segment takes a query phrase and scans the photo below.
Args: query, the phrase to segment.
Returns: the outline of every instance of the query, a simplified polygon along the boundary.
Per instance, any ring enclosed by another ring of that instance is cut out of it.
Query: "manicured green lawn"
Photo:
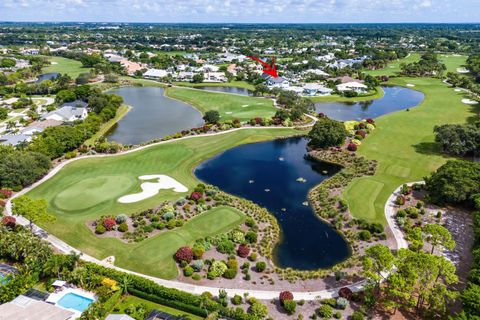
[[[216,110],[220,113],[221,121],[236,119],[243,121],[247,121],[256,117],[266,118],[274,115],[276,111],[273,105],[273,101],[269,99],[222,93],[217,93],[195,89],[173,87],[165,89],[166,95],[172,98],[184,101],[196,107],[200,112],[204,113],[210,110]]]
[[[81,73],[86,73],[90,71],[90,68],[83,68],[82,63],[76,60],[59,57],[48,57],[49,60],[56,63],[43,68],[42,72],[47,73],[56,73],[67,74],[73,79],[77,78]]]
[[[115,117],[111,119],[107,122],[103,124],[100,128],[90,139],[86,140],[84,144],[88,146],[93,146],[97,140],[101,138],[119,121],[130,111],[131,107],[126,105],[121,105],[116,112],[116,113]]]
[[[384,92],[382,88],[381,87],[377,87],[375,92],[372,93],[350,98],[334,94],[335,95],[326,96],[310,97],[308,98],[314,102],[355,102],[369,100],[373,100],[381,98],[384,96]]]
[[[390,80],[390,84],[400,85],[404,86],[408,83],[414,84],[416,89],[425,93],[425,99],[419,106],[406,111],[400,111],[377,118],[377,129],[364,142],[359,148],[358,153],[370,159],[378,160],[379,164],[375,175],[354,180],[346,189],[343,194],[356,218],[363,218],[373,222],[385,222],[384,211],[384,206],[391,193],[400,185],[406,182],[421,180],[448,160],[441,153],[434,141],[433,129],[435,125],[450,123],[464,123],[469,120],[480,111],[479,107],[469,106],[461,103],[464,93],[457,93],[438,79],[426,78],[397,78]]]
[[[116,310],[114,313],[124,314],[126,309],[131,305],[135,305],[142,304],[146,305],[147,309],[147,315],[154,309],[169,313],[169,314],[177,316],[181,316],[188,319],[193,320],[200,320],[204,318],[191,314],[166,306],[162,305],[143,299],[133,296],[129,295],[121,299],[114,308]]]
[[[439,59],[445,64],[447,68],[447,72],[456,72],[456,69],[462,67],[466,62],[467,56],[458,55],[446,54],[445,55],[441,54],[440,56],[439,54]]]
[[[242,88],[253,91],[255,88],[253,85],[245,81],[231,81],[232,82],[211,83],[213,82],[203,83],[179,82],[175,82],[174,85],[190,87],[195,87],[212,86],[233,87],[237,87]]]
[[[133,204],[121,204],[116,201],[120,196],[141,191],[138,176],[149,174],[167,174],[186,186],[191,190],[199,181],[193,176],[193,169],[201,162],[227,149],[242,144],[268,140],[297,133],[295,129],[247,129],[210,137],[197,137],[154,146],[132,153],[110,157],[83,159],[69,164],[53,177],[28,193],[29,197],[46,199],[49,205],[49,209],[57,218],[56,222],[43,226],[46,230],[75,247],[100,259],[113,255],[116,259],[115,265],[135,271],[165,278],[174,278],[178,274],[172,255],[178,247],[191,243],[196,239],[212,234],[227,231],[243,221],[243,215],[237,211],[229,208],[219,208],[200,215],[180,228],[169,231],[135,244],[127,244],[113,238],[98,238],[87,228],[86,223],[104,215],[117,215],[121,213],[132,213],[155,207],[165,200],[175,200],[187,194],[176,193],[170,190],[162,190],[154,197]]]
[[[394,76],[398,75],[400,71],[400,67],[401,63],[411,63],[420,60],[420,54],[416,53],[412,53],[411,55],[406,58],[401,59],[393,61],[387,65],[384,69],[374,70],[363,70],[364,73],[369,74],[373,76],[387,75],[388,76]],[[460,67],[465,64],[467,56],[448,54],[439,54],[438,57],[447,67],[447,72],[456,72],[456,69]]]
[[[406,63],[406,64],[414,62],[419,60],[420,58],[420,54],[416,53],[412,53],[407,57],[402,59],[398,59],[389,63],[384,69],[372,70],[363,70],[364,73],[369,74],[373,76],[378,76],[382,75],[393,76],[397,75],[400,71],[400,66],[402,63]]]

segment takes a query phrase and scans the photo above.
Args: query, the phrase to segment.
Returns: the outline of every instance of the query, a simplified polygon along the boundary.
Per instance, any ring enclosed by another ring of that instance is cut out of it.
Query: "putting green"
[[[89,178],[73,183],[55,196],[52,204],[59,209],[65,211],[75,211],[89,209],[101,203],[121,196],[127,193],[132,186],[138,184],[136,180],[122,175],[108,175]]]
[[[141,191],[139,176],[150,174],[166,174],[191,189],[200,182],[193,175],[194,168],[201,162],[225,150],[241,144],[257,142],[301,133],[300,130],[284,129],[248,129],[207,137],[196,137],[164,143],[126,154],[109,157],[101,157],[80,159],[65,166],[57,174],[27,193],[31,198],[47,200],[49,211],[57,217],[56,222],[41,224],[44,229],[81,251],[100,259],[115,255],[115,265],[138,272],[169,279],[177,277],[177,269],[171,255],[181,246],[193,243],[196,239],[230,230],[243,221],[244,215],[238,211],[228,207],[217,208],[203,213],[186,223],[183,227],[165,232],[137,243],[127,244],[115,238],[99,237],[86,227],[86,222],[96,219],[103,215],[131,214],[155,207],[167,200],[174,201],[187,194],[164,189],[156,195],[139,202],[123,204],[116,201],[120,196]]]
[[[345,190],[343,195],[349,204],[354,217],[367,219],[372,222],[386,223],[384,212],[384,206],[389,196],[399,185],[408,182],[421,180],[448,160],[449,158],[441,153],[439,145],[435,143],[433,130],[435,126],[450,123],[465,123],[473,120],[476,114],[480,111],[479,106],[471,106],[461,103],[461,99],[466,97],[464,92],[455,92],[440,80],[431,78],[395,78],[390,80],[388,84],[405,86],[410,83],[415,85],[415,90],[419,90],[425,94],[425,99],[418,107],[412,108],[408,111],[399,111],[380,117],[376,120],[377,128],[360,146],[357,153],[369,159],[378,160],[378,167],[375,175],[354,180]],[[450,67],[453,68],[463,60],[456,56],[454,61],[450,60]]]

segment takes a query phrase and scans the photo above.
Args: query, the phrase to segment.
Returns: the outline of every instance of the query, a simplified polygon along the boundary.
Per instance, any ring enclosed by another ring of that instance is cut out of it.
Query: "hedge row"
[[[88,262],[84,262],[84,266],[91,274],[95,274],[110,278],[120,282],[125,276],[130,278],[128,289],[130,293],[141,298],[177,309],[183,311],[203,317],[207,317],[207,309],[209,312],[218,311],[222,316],[236,320],[256,320],[255,316],[246,313],[240,308],[233,309],[224,307],[218,302],[208,299],[202,301],[201,297],[196,295],[175,289],[162,286],[152,281],[139,276],[127,274],[127,273]]]
[[[189,305],[179,301],[165,299],[157,295],[145,293],[145,292],[131,288],[130,287],[129,293],[140,298],[176,309],[190,313],[198,316],[205,317],[208,315],[205,309],[192,305]]]

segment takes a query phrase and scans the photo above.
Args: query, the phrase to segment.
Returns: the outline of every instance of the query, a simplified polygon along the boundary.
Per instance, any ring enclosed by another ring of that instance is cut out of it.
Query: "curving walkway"
[[[269,300],[278,298],[280,291],[276,290],[271,291],[267,290],[253,290],[229,288],[201,286],[184,283],[177,281],[167,280],[139,273],[114,266],[91,256],[83,253],[53,235],[49,234],[38,226],[34,225],[32,230],[61,252],[67,254],[74,252],[80,254],[82,260],[91,262],[131,274],[143,277],[163,286],[177,289],[194,294],[200,294],[204,292],[209,292],[214,295],[218,295],[220,289],[224,289],[230,297],[236,294],[241,295],[247,293],[252,297],[263,300]],[[5,207],[7,215],[12,215],[12,207],[11,200],[26,193],[52,177],[57,173],[66,165],[72,162],[85,158],[104,157],[117,156],[123,154],[134,152],[162,144],[170,143],[174,141],[198,137],[220,135],[239,130],[252,129],[247,127],[215,133],[184,137],[177,139],[159,142],[123,152],[118,154],[98,155],[85,156],[68,160],[58,165],[40,180],[16,194],[8,200]],[[389,228],[391,229],[397,245],[397,249],[409,247],[401,231],[396,225],[394,217],[394,201],[401,188],[400,185],[389,198],[385,206],[385,213]],[[293,292],[295,299],[299,300],[303,299],[307,301],[334,297],[338,296],[338,291],[342,286],[318,291],[305,291]],[[366,283],[366,279],[348,286],[352,291],[356,292],[361,291]],[[17,222],[24,226],[29,226],[29,221],[19,215]],[[272,127],[260,127],[265,129],[269,129]],[[316,118],[310,116],[315,122]]]

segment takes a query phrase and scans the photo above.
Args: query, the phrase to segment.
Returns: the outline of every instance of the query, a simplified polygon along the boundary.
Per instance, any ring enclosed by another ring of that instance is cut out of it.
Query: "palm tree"
[[[128,288],[131,283],[131,279],[129,275],[125,275],[121,280],[120,282],[120,286],[122,293],[122,294],[127,295],[128,293]]]
[[[72,250],[69,255],[70,260],[73,265],[73,266],[72,270],[77,268],[78,267],[78,263],[80,260],[82,253],[78,253]]]

